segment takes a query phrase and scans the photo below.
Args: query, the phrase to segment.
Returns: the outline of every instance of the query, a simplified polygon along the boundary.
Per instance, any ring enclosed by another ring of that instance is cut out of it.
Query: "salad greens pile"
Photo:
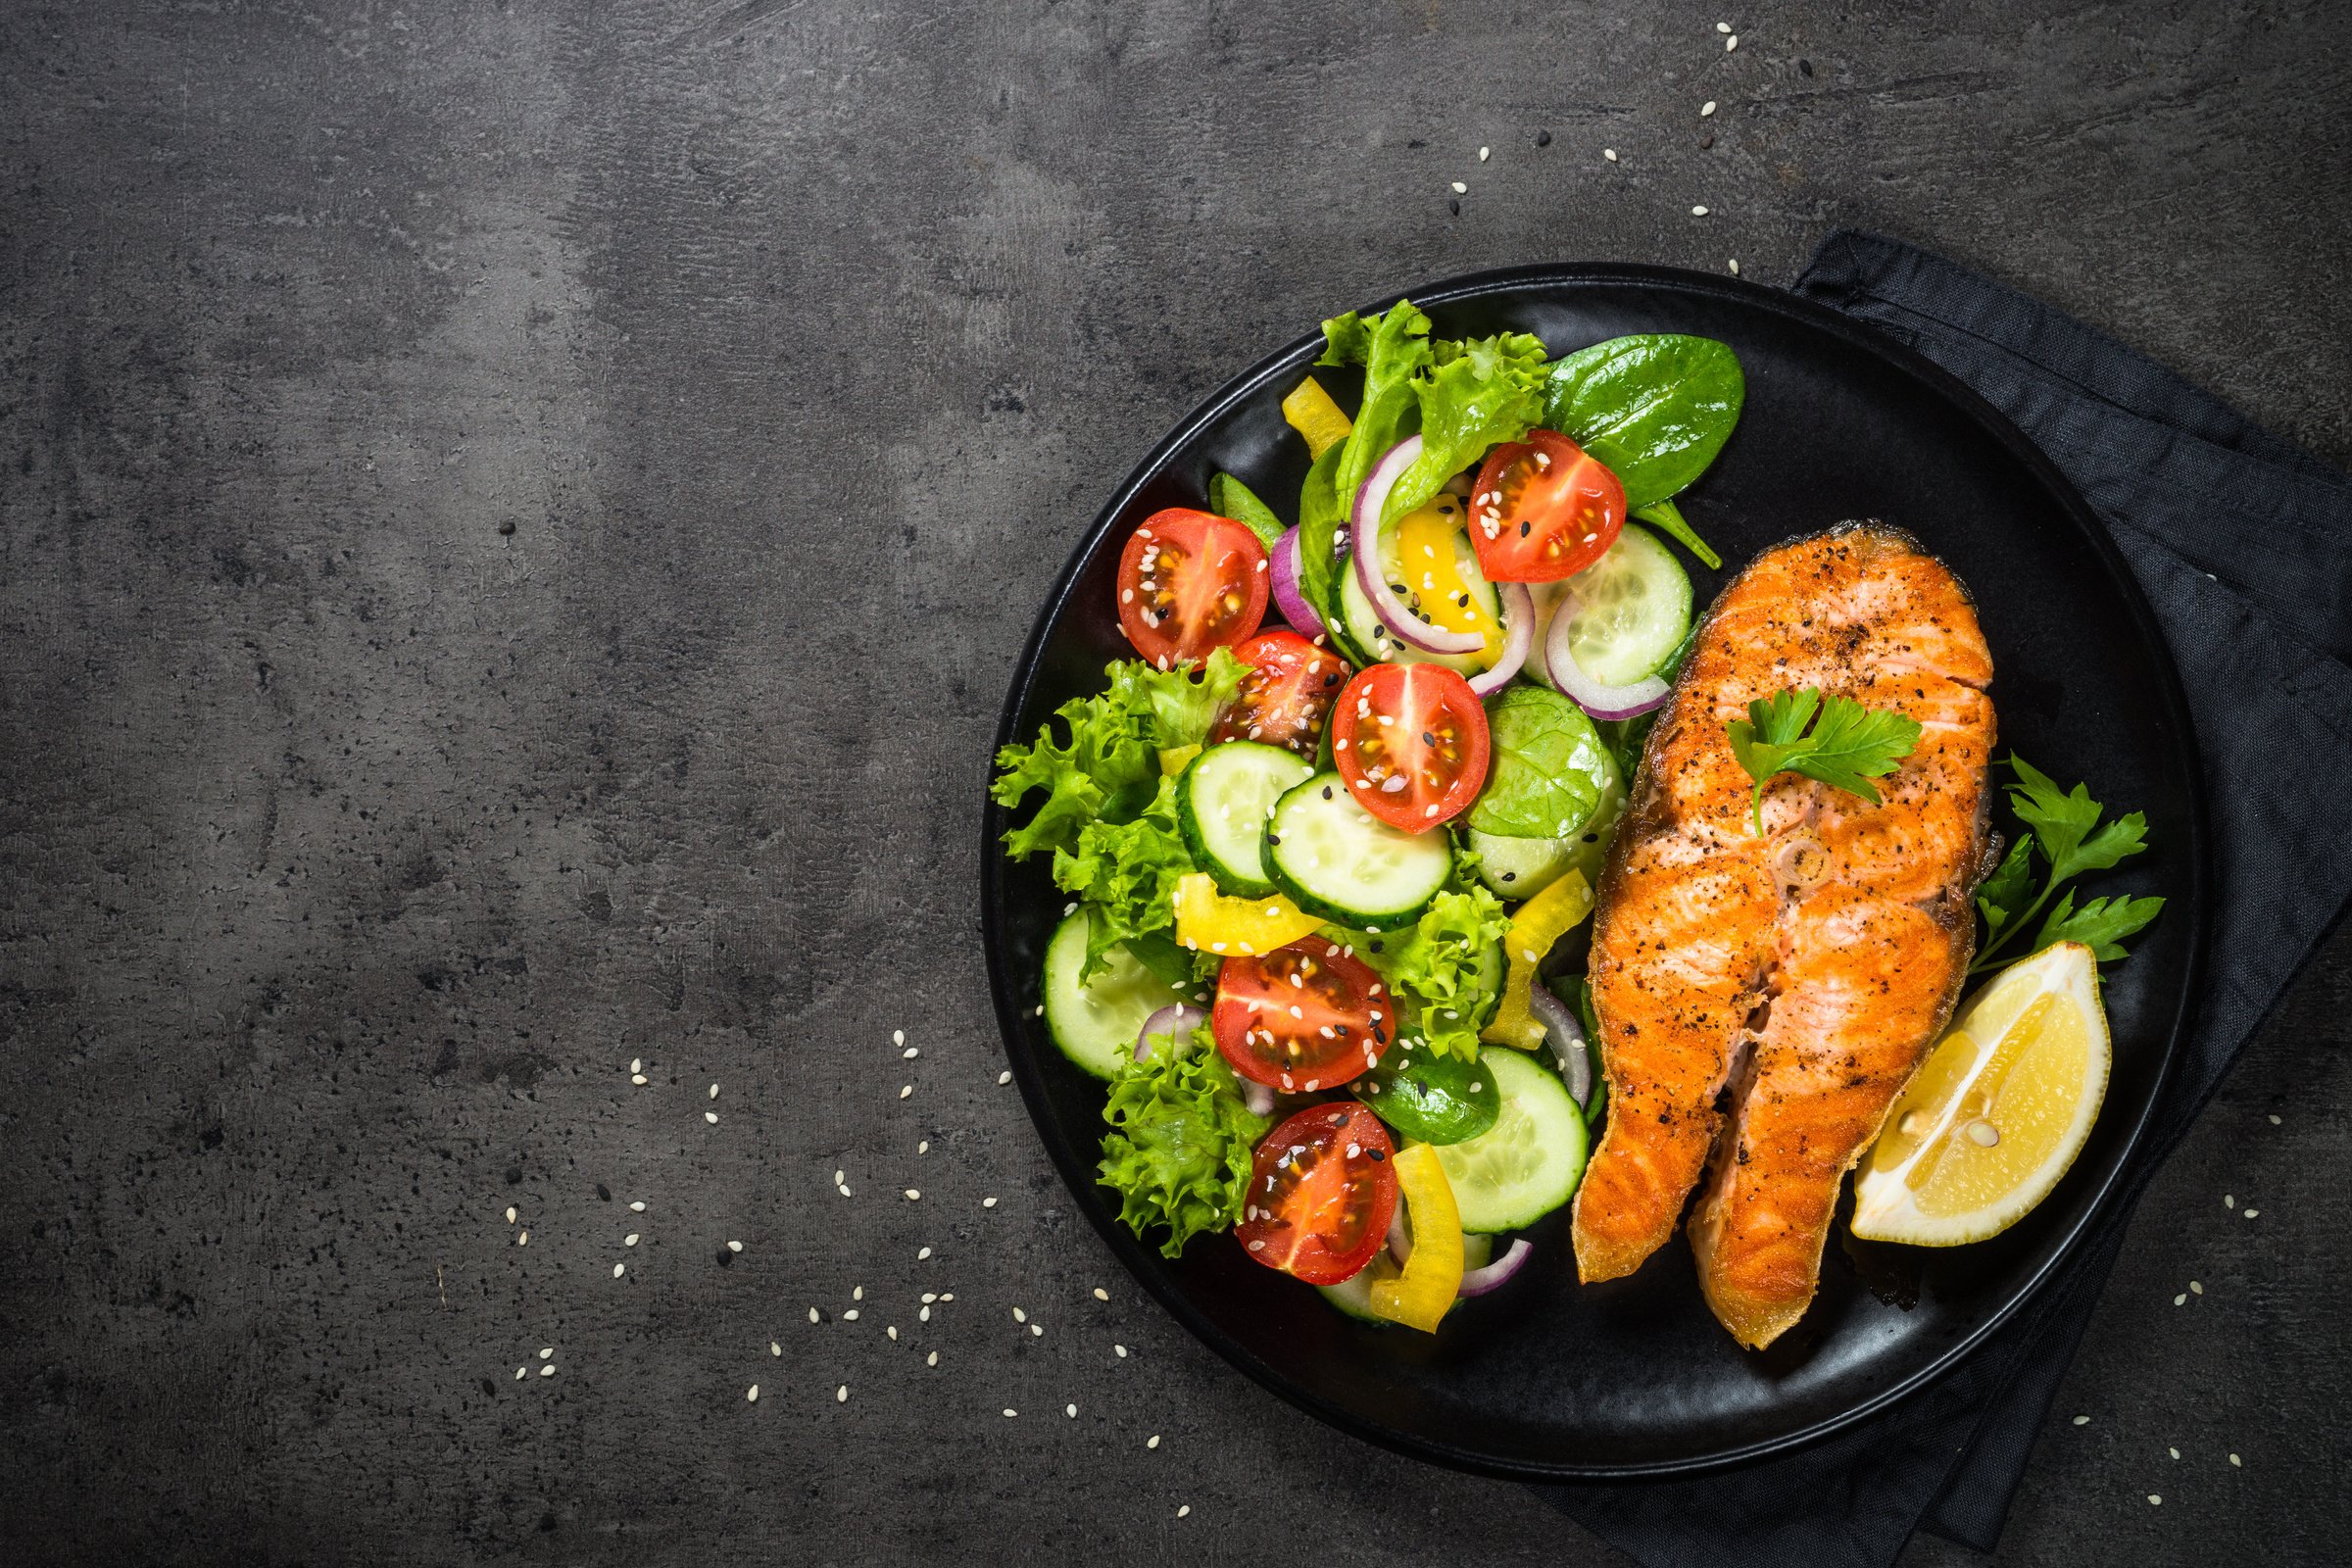
[[[1121,1196],[1121,1220],[1140,1236],[1156,1227],[1167,1232],[1159,1245],[1163,1256],[1176,1257],[1197,1233],[1230,1229],[1240,1218],[1250,1174],[1252,1148],[1271,1126],[1271,1118],[1251,1112],[1243,1102],[1237,1079],[1207,1039],[1196,1038],[1184,1054],[1163,1034],[1160,1048],[1144,1059],[1123,1064],[1109,1085],[1101,1178]]]

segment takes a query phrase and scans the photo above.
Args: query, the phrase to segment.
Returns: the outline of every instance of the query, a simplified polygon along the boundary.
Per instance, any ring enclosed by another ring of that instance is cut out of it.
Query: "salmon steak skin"
[[[1950,1017],[1975,949],[1974,892],[1990,863],[1991,659],[1965,586],[1904,532],[1862,522],[1793,541],[1762,554],[1717,597],[1649,736],[1599,886],[1589,978],[1610,1105],[1604,1133],[1573,1202],[1573,1238],[1582,1280],[1627,1276],[1669,1239],[1694,1188],[1689,1232],[1705,1299],[1740,1345],[1761,1349],[1798,1321],[1811,1302],[1838,1191]],[[1726,726],[1755,701],[1806,687],[1918,720],[1922,737],[1870,801],[1790,772],[1772,777],[1762,792],[1760,834],[1751,815],[1753,781],[1734,756]]]

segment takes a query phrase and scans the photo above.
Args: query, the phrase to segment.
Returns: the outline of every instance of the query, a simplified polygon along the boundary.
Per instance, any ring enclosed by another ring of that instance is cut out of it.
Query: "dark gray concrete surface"
[[[1828,225],[1859,221],[1937,247],[2100,322],[2339,464],[2352,459],[2352,295],[2346,294],[2352,49],[2323,4],[1533,4],[882,3],[141,5],[75,0],[0,17],[0,1559],[241,1563],[1128,1561],[1623,1562],[1518,1488],[1427,1469],[1330,1435],[1230,1371],[1140,1298],[1070,1207],[1000,1070],[975,934],[975,808],[999,700],[1039,596],[1108,487],[1201,393],[1320,316],[1414,280],[1529,259],[1630,258],[1788,279]],[[2322,1562],[2352,1521],[2343,1171],[2352,1154],[2352,940],[2338,940],[2290,999],[2145,1203],[2002,1545],[2016,1564]]]

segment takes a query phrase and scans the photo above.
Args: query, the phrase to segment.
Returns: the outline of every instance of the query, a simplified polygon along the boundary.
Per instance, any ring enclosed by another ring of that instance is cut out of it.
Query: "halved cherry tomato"
[[[1562,434],[1538,427],[1524,441],[1495,446],[1482,466],[1472,493],[1470,537],[1482,569],[1491,581],[1546,582],[1568,577],[1597,560],[1620,535],[1627,514],[1624,490],[1616,475]]]
[[[1395,1213],[1398,1186],[1390,1163],[1395,1152],[1385,1126],[1361,1103],[1343,1102],[1314,1105],[1284,1121],[1257,1148],[1239,1237],[1251,1259],[1315,1285],[1335,1284],[1356,1275],[1382,1247]]]
[[[1431,828],[1468,809],[1484,784],[1490,754],[1490,736],[1484,708],[1464,677],[1443,665],[1379,663],[1361,670],[1343,691],[1332,718],[1335,764],[1363,809],[1390,825],[1412,833]]]
[[[1337,1087],[1374,1066],[1395,1038],[1395,1007],[1377,972],[1327,939],[1309,936],[1260,956],[1228,957],[1220,969],[1210,1026],[1221,1054],[1238,1074],[1269,1087],[1304,1093]]]
[[[1252,667],[1210,734],[1211,744],[1245,738],[1283,747],[1310,760],[1316,754],[1327,714],[1350,668],[1337,654],[1316,646],[1293,630],[1277,629],[1263,632],[1235,647],[1236,656]]]
[[[1119,623],[1130,642],[1145,659],[1163,670],[1182,661],[1202,658],[1217,646],[1240,643],[1254,634],[1262,621],[1269,594],[1267,555],[1255,536],[1240,522],[1190,509],[1165,509],[1145,519],[1123,548],[1117,575]]]

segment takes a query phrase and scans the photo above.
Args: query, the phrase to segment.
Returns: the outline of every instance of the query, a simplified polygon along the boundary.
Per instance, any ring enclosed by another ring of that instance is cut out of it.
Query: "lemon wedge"
[[[2092,951],[2081,944],[2063,942],[2008,967],[1966,1003],[1893,1107],[1882,1135],[1859,1167],[1852,1232],[1864,1240],[1940,1247],[1977,1243],[2008,1228],[2049,1195],[2079,1153],[2098,1111],[2110,1073],[2111,1048]]]

